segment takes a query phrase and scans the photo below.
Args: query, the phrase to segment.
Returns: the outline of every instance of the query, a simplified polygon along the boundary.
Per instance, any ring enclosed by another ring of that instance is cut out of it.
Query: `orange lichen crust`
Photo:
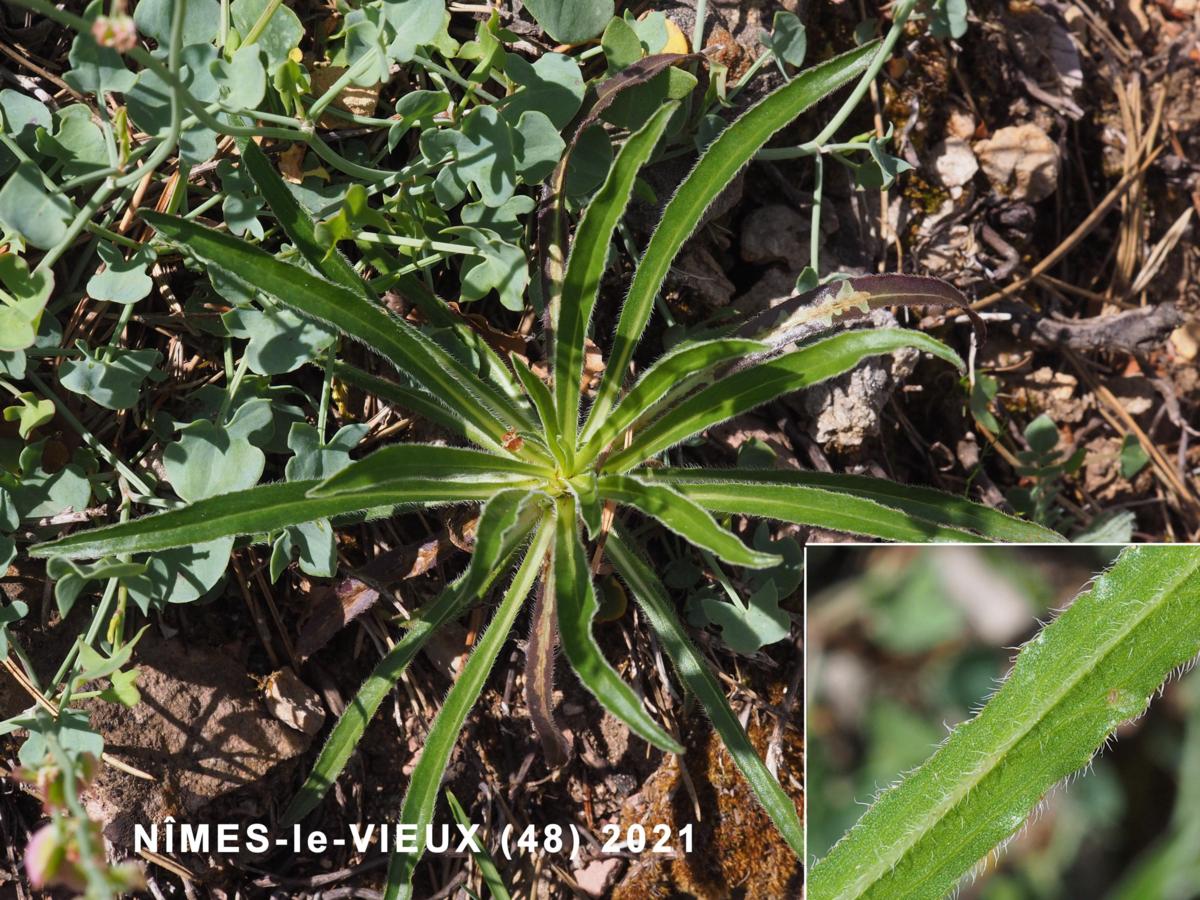
[[[669,824],[674,836],[685,824],[694,823],[693,851],[670,859],[646,854],[633,864],[612,894],[613,900],[656,900],[683,896],[759,900],[801,896],[803,867],[776,830],[706,718],[699,716],[687,736],[685,761],[703,817],[697,822],[692,796],[681,777],[677,760],[669,759],[625,805],[621,822],[622,832],[635,823],[643,824],[649,835],[656,824]],[[786,728],[781,738],[779,773],[782,784],[803,816],[803,739],[798,727]],[[747,727],[755,750],[764,755],[774,730],[774,719],[752,717]],[[781,684],[771,691],[774,699],[783,699]]]

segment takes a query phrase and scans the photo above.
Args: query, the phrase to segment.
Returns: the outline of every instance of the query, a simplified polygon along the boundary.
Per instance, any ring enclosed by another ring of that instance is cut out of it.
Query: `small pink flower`
[[[77,854],[68,852],[68,846],[60,841],[57,828],[54,824],[48,824],[37,831],[31,838],[25,850],[24,865],[31,885],[38,890],[54,886],[61,886],[74,891],[83,891],[86,887],[84,875],[73,859]]]
[[[54,825],[48,824],[36,832],[31,838],[25,850],[24,865],[31,884],[35,889],[41,889],[48,884],[65,856],[65,848],[59,843]]]
[[[111,16],[100,16],[95,19],[92,25],[92,35],[100,46],[114,49],[119,53],[124,53],[134,48],[137,43],[137,33],[133,18],[126,14],[119,14]]]

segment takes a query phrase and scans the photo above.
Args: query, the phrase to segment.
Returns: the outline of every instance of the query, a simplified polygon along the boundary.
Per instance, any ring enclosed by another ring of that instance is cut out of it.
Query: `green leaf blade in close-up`
[[[1010,673],[979,715],[957,727],[927,762],[881,794],[853,828],[811,869],[808,894],[815,900],[906,897],[935,899],[948,894],[988,854],[1020,830],[1047,792],[1065,778],[1086,767],[1122,724],[1142,715],[1165,681],[1200,654],[1200,547],[1152,546],[1129,548],[1065,610],[1021,648]]]

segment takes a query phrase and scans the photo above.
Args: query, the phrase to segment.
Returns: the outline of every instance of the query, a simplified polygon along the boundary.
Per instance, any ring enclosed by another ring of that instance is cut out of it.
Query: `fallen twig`
[[[1164,342],[1173,330],[1184,322],[1185,317],[1172,303],[1129,310],[1111,315],[1075,320],[1040,317],[1023,311],[1015,312],[1013,318],[1014,330],[1017,336],[1038,346],[1053,348],[1065,347],[1079,351],[1118,350],[1129,352],[1145,351]]]
[[[976,310],[982,309],[1016,293],[1055,265],[1094,229],[1122,196],[1162,153],[1162,146],[1154,149],[1137,169],[1127,173],[1101,201],[1099,205],[1050,253],[1030,269],[1029,274],[973,303],[972,308]]]

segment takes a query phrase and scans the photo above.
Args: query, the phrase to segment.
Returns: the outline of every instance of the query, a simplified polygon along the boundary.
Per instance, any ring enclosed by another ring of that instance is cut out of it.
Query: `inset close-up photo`
[[[807,844],[810,900],[965,897],[992,900],[1044,900],[1083,897],[1113,900],[1191,900],[1200,884],[1200,676],[1190,673],[1200,648],[1200,549],[1189,547],[851,547],[811,547],[807,554]]]

